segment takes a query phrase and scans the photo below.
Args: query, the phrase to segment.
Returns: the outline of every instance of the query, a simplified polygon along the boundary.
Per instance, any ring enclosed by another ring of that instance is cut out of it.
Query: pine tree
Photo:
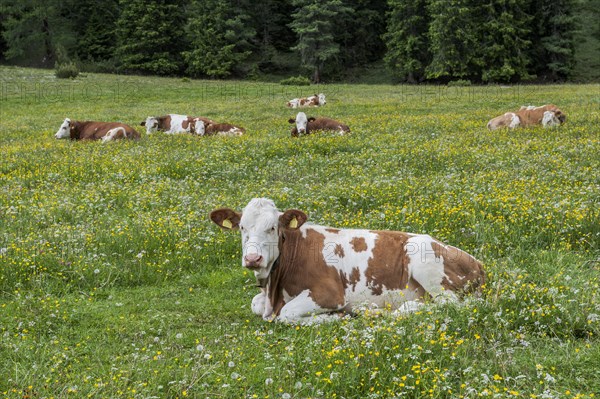
[[[562,80],[569,77],[573,71],[575,59],[575,42],[577,26],[573,13],[575,6],[575,0],[555,0],[551,1],[535,0],[532,3],[532,12],[537,23],[537,32],[534,32],[533,46],[533,57],[538,68],[537,73],[543,76],[547,76],[552,80]]]
[[[97,61],[107,60],[113,57],[115,51],[117,35],[116,34],[117,21],[119,17],[118,0],[90,0],[82,1],[80,0],[77,9],[79,12],[81,22],[76,25],[80,28],[77,33],[78,40],[77,47],[77,53],[80,59],[84,60]]]
[[[275,72],[284,67],[277,61],[277,55],[289,51],[295,40],[295,35],[287,25],[289,21],[289,16],[294,11],[289,0],[284,1],[280,0],[262,0],[249,3],[248,12],[253,29],[256,33],[256,37],[253,43],[257,49],[256,54],[258,65],[261,71],[268,72]]]
[[[292,14],[293,21],[289,25],[298,37],[298,43],[291,49],[299,53],[301,60],[301,65],[312,71],[312,81],[319,84],[326,63],[334,60],[340,51],[340,45],[335,42],[336,26],[336,21],[345,14],[352,13],[352,9],[344,5],[341,0],[293,0],[292,4],[298,9]]]
[[[477,6],[479,2],[475,0],[430,0],[427,9],[431,17],[429,28],[430,51],[433,59],[426,69],[427,78],[444,80],[466,78],[473,79],[480,75],[481,60],[478,55],[480,40],[478,36],[478,23],[477,18],[479,11]]]
[[[388,0],[390,9],[388,15],[387,32],[383,35],[387,49],[384,60],[394,76],[400,80],[415,83],[425,78],[425,68],[430,62],[428,35],[429,18],[425,7],[427,0]]]
[[[4,0],[3,30],[2,35],[7,47],[4,54],[7,60],[23,65],[51,67],[57,61],[67,61],[75,45],[75,40],[72,31],[72,23],[62,15],[66,8],[64,3],[58,2],[49,2],[42,0]]]
[[[531,77],[527,70],[530,62],[529,51],[532,42],[526,38],[530,37],[532,17],[526,13],[524,0],[492,0],[481,7],[482,14],[478,20],[482,21],[480,25],[482,42],[480,47],[482,63],[484,63],[481,79],[485,82],[504,82],[517,81]]]
[[[385,45],[381,36],[385,33],[386,25],[385,15],[388,8],[386,0],[345,0],[345,5],[354,11],[350,13],[345,13],[336,18],[336,23],[339,27],[335,40],[339,43],[341,47],[340,60],[345,68],[364,65],[381,60],[385,52]]]
[[[250,39],[255,36],[255,31],[250,25],[248,16],[245,11],[247,6],[238,1],[234,5],[232,1],[220,0],[199,0],[192,3],[189,13],[190,18],[186,28],[186,33],[191,49],[182,53],[187,67],[186,72],[193,76],[205,76],[219,78],[223,78],[242,71],[235,71],[251,53]]]
[[[183,7],[180,0],[157,0],[150,2],[143,0],[119,0],[122,8],[117,24],[117,45],[116,52],[123,70],[127,71],[163,75],[170,75],[180,72],[181,66],[180,53],[183,43],[181,31],[175,27],[182,26]]]
[[[8,49],[8,47],[6,41],[5,42],[4,37],[5,28],[4,26],[7,15],[3,12],[0,15],[0,61],[4,61],[4,54]]]

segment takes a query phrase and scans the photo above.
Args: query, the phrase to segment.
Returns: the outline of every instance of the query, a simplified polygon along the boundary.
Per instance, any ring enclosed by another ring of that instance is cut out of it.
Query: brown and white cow
[[[201,119],[210,122],[214,122],[207,118],[197,117],[185,115],[173,114],[168,114],[168,115],[156,117],[149,116],[146,120],[141,122],[140,125],[146,127],[146,133],[149,134],[159,131],[165,132],[167,134],[192,133],[194,120]]]
[[[242,127],[236,126],[232,124],[228,123],[219,123],[209,120],[202,118],[197,118],[193,120],[192,131],[193,133],[202,136],[209,136],[213,135],[224,136],[242,136],[246,130]]]
[[[428,235],[399,232],[333,228],[305,223],[308,217],[304,212],[294,209],[279,212],[271,199],[255,198],[240,213],[228,208],[215,209],[210,215],[211,220],[224,229],[240,230],[242,241],[242,266],[253,271],[261,291],[252,301],[252,311],[266,320],[278,320],[288,322],[319,322],[335,318],[337,313],[352,313],[358,308],[365,305],[401,311],[416,309],[424,298],[453,301],[462,293],[479,291],[486,278],[480,262],[464,251],[442,243]]]
[[[287,121],[291,124],[295,124],[291,131],[291,137],[297,137],[301,135],[308,135],[313,131],[326,130],[335,131],[342,135],[350,132],[350,128],[347,125],[333,119],[322,117],[317,118],[311,117],[308,118],[304,112],[299,112],[295,119],[291,118]]]
[[[68,118],[66,118],[55,135],[55,139],[62,139],[69,138],[72,140],[102,140],[103,142],[121,139],[139,139],[140,135],[136,130],[127,124],[116,122],[79,121],[72,121]]]
[[[315,107],[322,106],[326,104],[326,99],[324,93],[316,94],[305,98],[295,98],[287,102],[286,106],[290,108],[307,107]]]
[[[566,121],[566,115],[556,106],[552,104],[537,107],[535,106],[522,106],[518,111],[506,113],[490,120],[487,125],[488,129],[495,130],[503,127],[507,127],[512,129],[521,126],[525,127],[535,125],[541,125],[544,127],[550,127],[560,125]]]

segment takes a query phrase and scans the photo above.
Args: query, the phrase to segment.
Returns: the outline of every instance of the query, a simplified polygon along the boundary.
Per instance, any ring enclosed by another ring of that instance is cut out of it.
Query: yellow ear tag
[[[295,216],[290,222],[289,224],[289,228],[297,228],[298,226],[298,222]]]
[[[233,227],[232,222],[228,219],[226,219],[222,221],[222,226],[226,228],[231,229]]]

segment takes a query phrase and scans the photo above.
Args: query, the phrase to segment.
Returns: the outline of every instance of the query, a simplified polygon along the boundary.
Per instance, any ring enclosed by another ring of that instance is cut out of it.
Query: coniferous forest
[[[269,77],[305,76],[314,82],[363,81],[370,75],[396,82],[408,83],[465,81],[477,83],[600,81],[600,0],[222,0],[0,0],[0,64],[50,68],[71,62],[83,71],[204,78],[231,78],[254,79]]]

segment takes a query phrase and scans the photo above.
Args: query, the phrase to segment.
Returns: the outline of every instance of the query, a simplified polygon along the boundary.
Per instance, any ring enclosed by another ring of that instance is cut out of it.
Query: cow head
[[[192,132],[196,134],[201,136],[205,135],[206,129],[206,127],[205,122],[200,119],[194,119],[192,127]]]
[[[225,229],[240,230],[242,238],[242,266],[254,271],[256,280],[267,279],[273,265],[280,255],[279,242],[282,235],[287,229],[298,229],[307,221],[307,215],[301,211],[293,209],[280,213],[272,200],[263,198],[255,198],[250,201],[241,213],[228,208],[223,208],[212,211],[209,216],[213,222]]]
[[[318,94],[319,105],[321,105],[321,106],[326,104],[326,99],[324,94],[323,93],[319,93],[321,94]]]
[[[554,115],[553,121],[554,121],[556,125],[564,123],[566,120],[566,116],[559,108],[554,105],[550,105],[550,110]]]
[[[299,112],[294,120],[291,118],[287,121],[291,124],[295,124],[296,126],[298,136],[299,135],[304,134],[308,134],[308,122],[313,121],[316,119],[313,117],[307,118],[306,114],[303,112]]]
[[[557,107],[553,105],[550,105],[543,115],[542,124],[545,127],[550,127],[560,125],[566,121],[566,115]]]
[[[158,129],[159,123],[157,118],[148,116],[145,121],[141,122],[140,125],[146,127],[146,133],[149,134],[156,132]]]
[[[70,138],[71,136],[71,121],[69,118],[65,118],[63,122],[55,135],[56,140],[57,139],[61,139]]]

